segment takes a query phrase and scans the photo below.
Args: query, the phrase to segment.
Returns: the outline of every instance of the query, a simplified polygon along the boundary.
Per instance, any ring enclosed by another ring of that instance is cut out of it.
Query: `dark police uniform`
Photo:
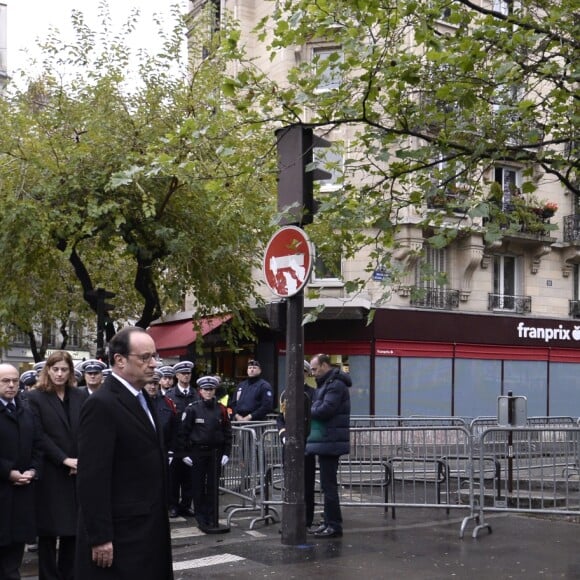
[[[164,446],[166,453],[172,456],[174,451],[177,446],[177,438],[179,426],[179,417],[174,401],[160,393],[150,398],[152,404],[156,410],[163,432]]]
[[[243,416],[250,414],[253,421],[265,420],[268,413],[272,412],[274,407],[272,387],[266,380],[260,377],[254,377],[243,380],[239,385],[236,391],[233,406],[233,413]]]
[[[208,400],[201,399],[189,405],[183,414],[181,434],[183,445],[193,462],[192,471],[193,495],[195,510],[195,516],[201,529],[217,524],[217,515],[214,508],[214,496],[218,491],[219,479],[222,457],[229,458],[232,445],[232,429],[226,408],[216,400],[215,396]],[[208,376],[199,378],[197,382],[200,389],[215,389],[219,382],[215,377]]]
[[[174,446],[173,453],[174,458],[169,467],[169,492],[170,496],[169,505],[170,516],[174,517],[180,514],[184,516],[194,516],[191,506],[193,497],[191,468],[182,462],[182,458],[186,456],[179,443],[179,438],[178,443]],[[178,417],[182,415],[188,405],[200,398],[194,387],[188,386],[188,392],[186,395],[177,384],[166,391],[165,396],[172,400],[175,405]],[[176,374],[182,372],[191,372],[194,365],[189,361],[182,361],[173,365],[173,369]],[[181,427],[178,420],[178,430]]]

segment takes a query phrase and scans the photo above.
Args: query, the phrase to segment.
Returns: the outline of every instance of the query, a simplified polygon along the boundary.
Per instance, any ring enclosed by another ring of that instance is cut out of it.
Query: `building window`
[[[321,254],[316,256],[313,268],[312,282],[315,284],[318,283],[322,283],[325,285],[333,285],[342,284],[342,261],[340,258],[325,256]]]
[[[318,85],[317,92],[323,92],[339,88],[342,81],[342,75],[341,66],[344,59],[342,51],[339,47],[314,47],[312,51],[312,63],[315,68],[316,75],[318,79]]]
[[[415,269],[415,285],[411,292],[411,305],[424,308],[439,309],[451,309],[459,307],[459,292],[448,288],[449,281],[447,270],[447,250],[427,246],[424,251],[423,259],[419,261]]]
[[[417,264],[415,271],[415,285],[420,288],[427,289],[435,289],[447,286],[448,281],[447,276],[447,259],[446,250],[426,245],[422,259]]]
[[[575,318],[580,318],[580,264],[574,264],[573,273],[573,297],[569,304],[569,315]]]
[[[518,296],[520,292],[521,283],[519,279],[519,260],[516,256],[502,255],[496,255],[494,258],[493,283],[493,294],[495,298],[493,304],[493,309],[500,310],[504,310],[517,311]]]
[[[493,0],[493,11],[498,12],[506,16],[514,13],[514,8],[516,3],[512,0]]]
[[[503,192],[502,205],[502,210],[511,209],[513,196],[519,195],[522,181],[521,170],[512,167],[500,166],[496,166],[494,172],[494,181],[499,184]]]
[[[321,192],[332,192],[340,189],[344,174],[344,156],[337,148],[336,142],[330,147],[316,147],[313,151],[313,160],[316,167],[330,173],[331,177],[327,179],[322,179],[315,182],[319,184]]]
[[[69,322],[68,331],[69,334],[68,339],[68,343],[70,347],[80,347],[82,343],[82,337],[80,324],[76,321]]]
[[[14,331],[12,335],[12,342],[15,344],[20,345],[24,345],[29,344],[29,340],[30,340],[28,336],[25,332],[21,331],[15,327],[13,327]]]

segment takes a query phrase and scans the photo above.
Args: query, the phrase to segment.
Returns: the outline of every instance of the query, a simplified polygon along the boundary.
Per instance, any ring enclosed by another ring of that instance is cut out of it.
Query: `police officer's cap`
[[[308,373],[309,375],[311,372],[311,366],[308,361],[304,360],[304,372]]]
[[[197,386],[201,389],[214,389],[218,387],[219,383],[219,379],[214,376],[204,376],[199,378],[196,382]]]
[[[162,374],[160,371],[160,369],[155,369],[153,373],[153,381],[155,382],[159,382],[162,376]]]
[[[96,359],[90,359],[83,362],[80,366],[80,370],[85,373],[101,373],[105,369],[107,365],[101,361]]]
[[[169,365],[165,365],[157,368],[156,370],[160,372],[162,377],[174,377],[175,373],[175,371],[173,367]]]
[[[36,383],[38,379],[38,375],[37,371],[33,370],[26,370],[28,371],[23,372],[20,377],[20,381],[26,386],[32,386]]]
[[[248,367],[252,366],[256,367],[261,368],[260,362],[259,361],[255,359],[252,359],[248,361],[247,365]]]
[[[112,373],[112,369],[110,368],[105,368],[102,372],[103,378],[104,378],[108,376]]]
[[[191,373],[194,366],[194,363],[190,361],[181,361],[177,363],[176,363],[173,367],[175,373]]]
[[[77,381],[81,381],[83,377],[83,374],[79,369],[75,368],[73,370],[75,378]]]
[[[33,366],[33,370],[39,372],[42,370],[46,363],[46,361],[40,361]]]

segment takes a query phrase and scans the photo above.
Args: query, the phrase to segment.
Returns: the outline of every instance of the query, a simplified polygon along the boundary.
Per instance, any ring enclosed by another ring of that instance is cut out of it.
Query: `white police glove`
[[[192,467],[193,463],[192,459],[189,457],[184,457],[182,460],[184,464],[185,464],[190,467]]]
[[[283,446],[286,444],[286,437],[284,436],[281,437],[281,442]]]
[[[227,455],[223,455],[221,459],[221,466],[225,466],[229,461],[229,457]]]

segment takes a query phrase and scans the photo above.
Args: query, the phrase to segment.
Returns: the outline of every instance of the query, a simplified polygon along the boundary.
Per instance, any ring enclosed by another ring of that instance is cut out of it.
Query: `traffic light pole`
[[[109,298],[113,298],[115,294],[107,291],[103,288],[97,288],[97,289],[88,294],[96,297],[97,328],[96,347],[96,354],[99,359],[105,356],[104,339],[105,328],[108,317],[108,312],[114,308],[113,305],[104,302]]]
[[[285,411],[286,441],[284,448],[284,497],[282,513],[282,544],[297,546],[306,543],[306,510],[304,496],[304,447],[305,443],[304,360],[304,340],[302,323],[304,310],[303,288],[293,295],[287,294],[286,379],[286,407]],[[317,204],[314,198],[314,182],[333,177],[326,171],[315,168],[315,148],[328,147],[332,144],[315,134],[312,125],[295,124],[278,129],[276,133],[278,160],[278,206],[282,225],[300,228],[313,222],[313,217],[317,210]],[[270,288],[276,288],[275,293],[281,296],[276,284],[278,269],[284,267],[286,255],[273,260],[275,264]],[[313,259],[311,255],[307,270],[309,277]],[[285,254],[292,254],[295,249],[288,247]],[[302,283],[307,283],[307,275]]]
[[[286,363],[286,407],[285,411],[286,443],[283,450],[284,480],[284,498],[282,508],[282,533],[281,540],[284,545],[296,546],[306,543],[306,518],[304,496],[304,455],[305,433],[304,404],[304,343],[302,322],[304,307],[304,295],[302,290],[287,300]]]

